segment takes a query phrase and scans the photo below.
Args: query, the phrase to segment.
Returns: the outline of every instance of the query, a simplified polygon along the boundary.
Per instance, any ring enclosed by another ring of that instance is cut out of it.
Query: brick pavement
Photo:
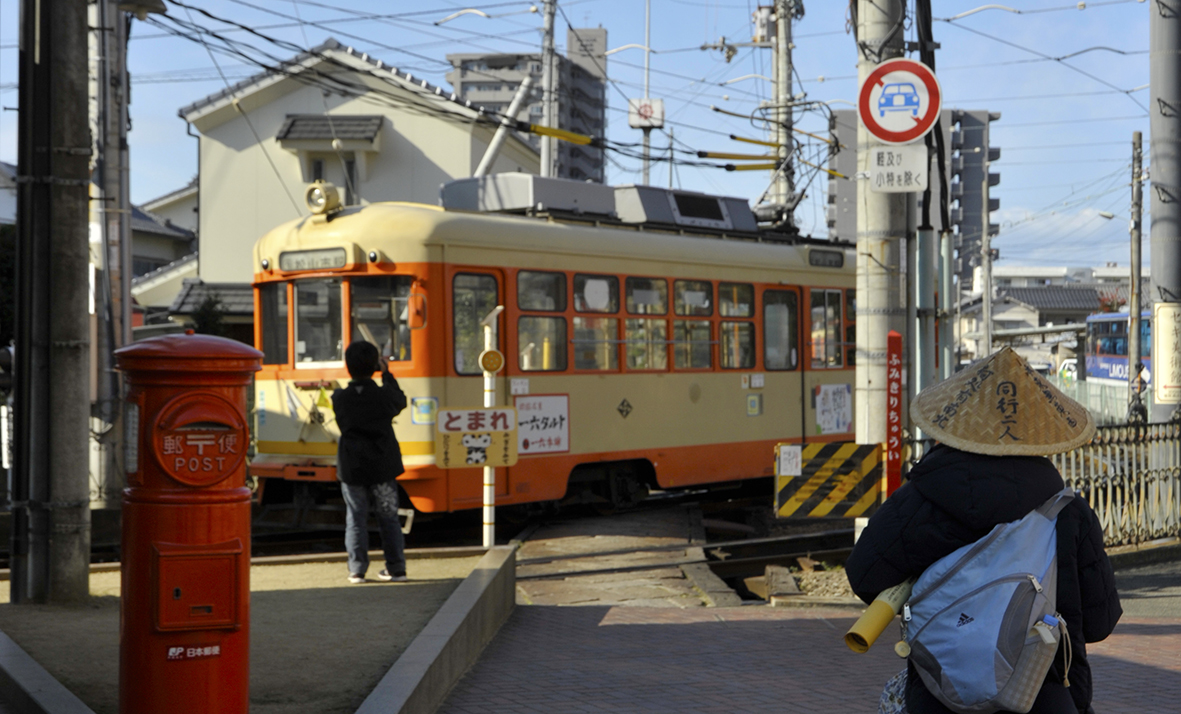
[[[864,656],[849,652],[840,637],[854,620],[849,611],[751,606],[736,608],[661,608],[520,606],[440,709],[440,714],[628,713],[727,714],[738,711],[819,713],[874,712],[883,683],[903,667],[890,648],[897,631],[893,628]],[[1125,618],[1110,639],[1090,647],[1096,687],[1095,708],[1098,714],[1175,714],[1181,707],[1181,618]]]

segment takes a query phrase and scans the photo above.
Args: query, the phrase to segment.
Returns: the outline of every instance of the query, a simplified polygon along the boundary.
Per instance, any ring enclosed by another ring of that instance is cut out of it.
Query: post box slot
[[[155,543],[155,574],[157,578],[156,627],[162,631],[209,629],[231,629],[240,626],[238,601],[240,560],[243,556],[240,540],[226,544],[203,546],[179,545]]]

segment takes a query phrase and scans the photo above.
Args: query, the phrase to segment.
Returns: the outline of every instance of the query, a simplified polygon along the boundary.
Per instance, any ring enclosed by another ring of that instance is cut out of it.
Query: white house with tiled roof
[[[441,183],[472,175],[497,127],[479,108],[419,78],[330,40],[275,69],[255,76],[182,108],[178,113],[200,133],[198,192],[199,277],[206,282],[248,287],[258,266],[251,265],[253,243],[275,225],[309,213],[302,199],[307,184],[318,177],[333,182],[352,203],[398,200],[437,204]],[[511,133],[491,171],[539,173],[539,156],[532,147]]]

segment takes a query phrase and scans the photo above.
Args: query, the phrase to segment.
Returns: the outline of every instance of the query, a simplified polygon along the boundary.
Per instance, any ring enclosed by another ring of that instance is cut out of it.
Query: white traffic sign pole
[[[483,356],[496,351],[496,328],[498,315],[504,310],[504,305],[499,305],[480,321],[483,326],[485,349],[480,358],[484,379],[484,407],[488,408],[496,406],[495,374],[499,369],[491,371],[487,367],[491,366]],[[489,548],[495,545],[495,467],[485,466],[483,470],[483,546]],[[503,356],[500,361],[503,366]]]

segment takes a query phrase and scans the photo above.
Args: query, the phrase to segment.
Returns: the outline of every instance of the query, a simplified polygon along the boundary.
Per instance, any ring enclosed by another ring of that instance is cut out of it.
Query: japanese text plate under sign
[[[872,147],[869,151],[869,187],[872,192],[883,193],[903,193],[924,191],[927,187],[929,160],[927,147],[923,144]]]
[[[437,414],[435,453],[437,466],[441,468],[498,467],[514,465],[518,460],[517,438],[517,413],[514,407],[496,407],[490,408],[456,409],[440,409]]]
[[[1158,404],[1174,404],[1181,403],[1181,304],[1175,303],[1158,302],[1154,305],[1152,327],[1152,355],[1154,402]]]
[[[515,397],[514,402],[520,419],[518,433],[518,452],[523,455],[563,452],[569,452],[569,395],[530,395]]]
[[[908,144],[919,140],[932,129],[941,111],[941,89],[934,74],[925,64],[904,58],[898,58],[883,62],[867,76],[859,91],[858,104],[859,119],[873,138],[888,144]]]

